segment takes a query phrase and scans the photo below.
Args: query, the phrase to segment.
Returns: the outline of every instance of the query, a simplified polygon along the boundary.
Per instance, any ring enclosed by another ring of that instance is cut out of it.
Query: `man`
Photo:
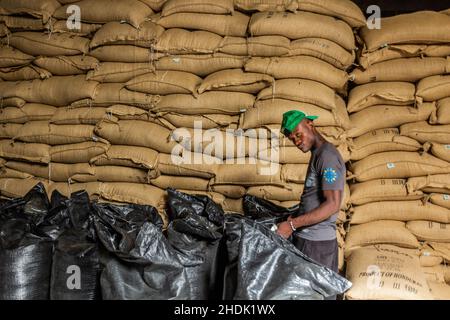
[[[317,262],[338,273],[338,248],[336,236],[336,220],[340,207],[344,191],[346,167],[341,155],[334,146],[323,138],[317,131],[313,123],[317,116],[309,116],[299,110],[292,110],[283,114],[283,118],[281,127],[282,133],[286,136],[304,153],[311,151],[311,156],[306,176],[304,190],[301,196],[299,213],[294,216],[290,216],[285,222],[278,224],[278,233],[285,238],[292,236],[293,244],[302,252]]]

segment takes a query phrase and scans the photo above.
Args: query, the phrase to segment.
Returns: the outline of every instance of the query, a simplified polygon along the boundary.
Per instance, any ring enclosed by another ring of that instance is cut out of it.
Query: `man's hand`
[[[293,231],[289,223],[290,222],[285,221],[280,223],[276,226],[278,227],[277,232],[279,235],[286,239],[290,237],[292,235]]]

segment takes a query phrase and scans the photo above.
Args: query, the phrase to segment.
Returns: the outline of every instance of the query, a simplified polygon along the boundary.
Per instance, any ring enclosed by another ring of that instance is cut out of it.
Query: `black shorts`
[[[292,241],[296,248],[309,257],[318,263],[327,267],[337,273],[338,273],[338,246],[337,239],[324,241],[313,241],[302,238],[294,234],[292,238]],[[326,297],[327,300],[332,300],[336,299],[336,296]]]

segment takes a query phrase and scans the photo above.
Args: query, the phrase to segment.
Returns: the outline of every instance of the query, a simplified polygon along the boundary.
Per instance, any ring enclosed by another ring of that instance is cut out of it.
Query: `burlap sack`
[[[162,11],[161,10],[163,6],[167,0],[138,0],[141,2],[145,4],[150,7],[150,8],[156,12]]]
[[[17,198],[22,197],[31,190],[34,186],[40,182],[44,184],[45,189],[48,190],[49,186],[48,182],[43,179],[33,178],[27,179],[2,178],[4,179],[0,179],[0,194],[2,197],[13,198]]]
[[[409,221],[406,225],[407,229],[416,236],[418,240],[428,241],[445,242],[450,242],[450,225],[446,224],[429,221]]]
[[[249,72],[256,72],[271,75],[276,79],[293,78],[299,78],[312,80],[320,82],[340,92],[345,92],[348,77],[347,73],[320,59],[308,56],[296,56],[298,57],[270,58],[252,58],[247,61],[245,65],[245,70]]]
[[[0,170],[0,177],[1,179],[5,178],[16,179],[29,179],[33,178],[33,175],[28,173],[12,169],[11,169],[7,167],[1,167]]]
[[[174,94],[193,94],[197,89],[197,88],[202,82],[201,78],[191,73],[178,71],[156,71],[153,73],[148,73],[137,76],[125,83],[125,87],[130,90],[151,94],[159,94],[163,95]]]
[[[83,74],[98,67],[98,61],[96,58],[89,56],[77,55],[75,56],[67,56],[45,57],[39,57],[34,60],[33,63],[42,68],[46,69],[54,75],[63,76]],[[98,80],[94,79],[85,78],[88,80]]]
[[[246,34],[247,28],[250,18],[246,15],[237,11],[230,15],[222,15],[202,13],[175,13],[165,17],[160,18],[156,22],[163,27],[167,29],[174,28],[181,28],[185,29],[209,31],[222,36],[231,36],[244,37]]]
[[[271,142],[267,138],[258,140],[255,138],[238,135],[233,132],[230,132],[217,129],[207,130],[203,130],[188,128],[177,128],[171,132],[171,140],[176,141],[178,144],[177,148],[182,152],[186,150],[194,152],[206,154],[214,157],[218,159],[228,159],[231,161],[236,158],[243,158],[247,157],[256,158],[258,151],[261,150],[267,149]],[[175,148],[172,152],[175,152]]]
[[[365,44],[365,50],[369,51],[373,51],[387,44],[404,43],[445,43],[450,41],[450,17],[441,13],[430,11],[421,11],[417,12],[389,17],[381,19],[382,28],[378,29],[371,29],[367,26],[361,27],[360,35]],[[411,26],[415,26],[412,31]]]
[[[157,175],[156,171],[150,171],[141,169],[122,166],[106,166],[101,166],[93,167],[93,175],[80,175],[76,174],[71,177],[71,180],[79,182],[93,182],[97,181],[106,182],[120,182],[137,183],[148,184],[151,178],[156,177]]]
[[[206,31],[191,31],[177,28],[173,28],[165,31],[154,46],[155,50],[169,54],[186,54],[209,53],[214,53],[219,49],[222,43],[223,39],[222,37],[214,33]]]
[[[421,98],[425,101],[433,101],[442,99],[450,96],[450,76],[438,75],[433,76],[421,79],[417,85],[416,95]]]
[[[113,22],[109,22],[102,26],[102,28],[97,31],[93,37],[89,45],[91,49],[103,45],[119,45],[125,44],[134,45],[147,48],[150,48],[164,32],[164,28],[150,21],[147,21],[141,24],[138,29],[128,24],[115,21]]]
[[[149,114],[146,110],[132,106],[124,105],[114,105],[107,108],[106,107],[107,113],[111,114],[121,120],[149,120]]]
[[[212,191],[222,194],[228,198],[236,199],[240,199],[241,198],[246,194],[247,190],[245,187],[237,185],[214,185],[210,187]]]
[[[390,151],[418,151],[421,149],[421,145],[416,140],[399,134],[399,129],[395,128],[388,128],[384,129],[380,129],[369,132],[353,139],[353,144],[350,145],[351,155],[351,160],[360,160],[372,154]]]
[[[273,77],[261,73],[249,72],[245,72],[240,69],[230,69],[228,70],[222,70],[209,75],[204,79],[198,88],[198,93],[201,94],[206,91],[216,90],[223,91],[242,92],[247,93],[256,94],[274,82]]]
[[[258,155],[258,159],[267,161],[271,161],[274,157],[271,153],[277,153],[277,157],[274,159],[278,159],[279,163],[284,164],[288,163],[295,164],[305,164],[309,163],[310,153],[305,153],[301,152],[298,148],[294,147],[281,147],[275,148],[271,148],[263,150],[259,150]]]
[[[433,142],[429,143],[428,142],[424,144],[424,148],[427,150],[429,149],[433,155],[440,159],[441,159],[450,163],[450,144],[441,144]]]
[[[25,65],[29,63],[34,59],[33,57],[18,50],[9,46],[2,45],[1,47],[0,45],[0,54],[2,58],[0,62],[0,67],[2,68],[6,68]]]
[[[373,221],[384,220],[411,221],[416,220],[426,220],[444,223],[449,223],[450,219],[450,210],[430,203],[424,203],[419,200],[414,201],[383,201],[370,203],[359,206],[353,207],[350,224],[360,224]]]
[[[40,104],[29,103],[20,108],[12,107],[6,107],[0,110],[0,123],[25,123],[31,121],[50,120],[51,118],[58,109],[52,106]]]
[[[9,139],[13,138],[18,135],[18,134],[21,130],[23,126],[23,124],[9,123],[2,123],[4,124],[0,124],[0,138],[5,139]]]
[[[431,281],[427,281],[432,297],[433,295],[434,300],[450,300],[450,285],[446,284],[447,283],[442,283]]]
[[[35,56],[53,56],[64,55],[68,56],[72,55],[87,54],[89,51],[89,40],[86,38],[60,33],[47,34],[39,32],[14,32],[8,39],[8,44],[25,53]]]
[[[303,39],[292,40],[288,56],[293,56],[306,55],[316,57],[333,65],[336,67],[344,70],[349,68],[353,63],[355,59],[355,55],[354,50],[350,51],[350,52],[335,42],[321,38],[301,38]]]
[[[436,105],[436,111],[431,114],[429,121],[430,124],[450,124],[450,97],[438,101]]]
[[[22,81],[40,79],[46,79],[51,77],[51,73],[44,69],[31,65],[29,66],[8,68],[4,68],[0,70],[0,79],[7,81]]]
[[[408,179],[407,186],[409,192],[415,192],[418,190],[429,193],[433,192],[444,193],[448,194],[450,191],[450,174],[436,174],[426,173],[421,177],[416,176]],[[439,160],[443,162],[445,161]]]
[[[147,147],[158,151],[170,154],[176,143],[168,139],[170,134],[169,130],[155,123],[142,121],[136,121],[124,120],[117,123],[112,123],[109,121],[102,121],[97,124],[94,131],[101,137],[109,141],[111,144]]]
[[[22,129],[17,133],[14,139],[25,142],[38,143],[42,143],[52,145],[58,145],[92,141],[96,139],[94,132],[94,126],[90,125],[59,125],[51,124],[46,121],[32,121],[23,125]]]
[[[242,68],[244,64],[245,59],[246,58],[222,54],[215,54],[213,55],[204,54],[200,55],[179,55],[164,57],[157,60],[155,64],[157,70],[169,70],[190,72],[199,76],[204,77],[215,72],[222,70],[238,68]]]
[[[152,108],[152,112],[172,112],[189,115],[208,114],[215,114],[219,113],[231,115],[239,114],[252,107],[255,99],[253,95],[245,93],[210,91],[202,94],[197,97],[185,94],[178,94],[163,96],[159,102]]]
[[[47,22],[47,24],[43,23],[42,19],[26,16],[8,16],[0,16],[0,21],[3,22],[1,26],[5,26],[7,30],[9,29],[25,31],[41,31],[45,30],[52,24],[51,20]],[[9,31],[3,35],[5,36],[10,33]]]
[[[377,82],[375,83],[370,83],[354,87],[350,92],[349,95],[347,107],[348,112],[357,112],[374,105],[384,104],[389,105],[410,105],[414,104],[416,100],[415,95],[415,85],[407,82]]]
[[[169,154],[160,153],[158,159],[158,169],[163,175],[179,176],[196,177],[208,179],[213,178],[216,174],[218,170],[218,165],[213,162],[220,159],[210,157],[210,156],[203,154],[184,152],[182,157]]]
[[[226,198],[224,201],[223,205],[223,209],[227,214],[227,212],[232,213],[244,214],[243,202],[242,199],[238,199]]]
[[[196,124],[201,123],[203,129],[205,130],[222,127],[226,128],[230,128],[233,126],[237,126],[239,119],[238,115],[215,114],[197,115],[185,115],[174,113],[168,113],[161,116],[160,121],[166,120],[167,123],[165,124],[168,128],[173,130],[177,128],[194,128]]]
[[[99,30],[103,25],[102,24],[84,23],[80,23],[80,28],[78,29],[70,29],[67,25],[67,20],[59,20],[57,21],[52,23],[46,26],[48,29],[55,33],[65,33],[71,35],[76,35],[85,37],[92,38],[93,34]]]
[[[248,159],[245,164],[222,164],[218,165],[217,173],[213,180],[212,184],[232,184],[244,186],[261,185],[276,185],[281,187],[285,184],[286,180],[283,181],[281,177],[281,166],[277,166],[260,160],[255,164],[250,164]]]
[[[356,69],[350,74],[350,78],[357,84],[363,84],[371,82],[388,81],[397,81],[414,82],[430,76],[448,73],[450,70],[450,58],[432,57],[427,57],[423,58],[408,58],[391,60],[378,63],[366,69],[367,70]]]
[[[397,45],[387,45],[375,51],[371,52],[361,52],[358,57],[358,61],[361,66],[366,69],[370,66],[380,62],[390,60],[402,58],[419,57],[445,57],[450,55],[450,45],[444,44],[437,45],[417,44],[401,44]]]
[[[165,56],[165,54],[153,52],[147,48],[129,45],[110,45],[106,46],[101,46],[94,49],[89,52],[90,55],[94,57],[103,62],[112,62],[135,63],[148,63],[161,57]]]
[[[348,50],[353,50],[355,47],[354,37],[350,26],[344,22],[330,17],[308,12],[298,12],[294,13],[286,12],[260,12],[252,15],[249,25],[249,32],[251,36],[274,35],[281,35],[293,39],[308,38],[312,37],[328,39],[340,45]]]
[[[361,205],[372,202],[402,200],[415,200],[423,197],[422,191],[418,190],[408,190],[406,185],[407,181],[406,179],[380,179],[378,180],[372,180],[360,183],[350,184],[350,202],[354,205]]]
[[[282,167],[281,172],[281,179],[284,181],[302,184],[303,183],[305,182],[308,165],[304,164],[284,164],[280,167]]]
[[[386,220],[381,220],[352,226],[346,236],[345,253],[347,257],[351,254],[353,250],[370,245],[381,244],[390,244],[404,248],[419,248],[419,243],[414,235],[406,228],[405,222]],[[416,223],[414,221],[407,223]]]
[[[269,186],[252,186],[247,189],[247,194],[255,196],[261,198],[270,200],[285,201],[299,201],[301,195],[303,191],[304,185],[302,184],[288,183],[283,187],[267,185]]]
[[[422,120],[427,120],[435,109],[436,108],[434,103],[422,103],[418,108],[402,106],[377,105],[366,108],[349,116],[353,128],[348,131],[348,137],[357,137],[374,130],[385,128],[389,128],[401,126],[400,133],[401,135],[410,137],[424,143],[420,140],[411,132],[408,129],[418,123],[417,121],[421,121],[425,124],[427,123]]]
[[[0,82],[0,87],[4,97],[19,97],[31,103],[39,103],[56,106],[65,106],[80,99],[91,98],[93,96],[98,83],[94,81],[86,81],[84,75],[80,75],[76,76],[66,76],[62,77],[56,76],[43,80],[36,80],[20,82]]]
[[[131,183],[102,183],[100,189],[102,198],[109,200],[120,202],[141,204],[142,205],[150,205],[155,207],[159,209],[164,205],[164,190],[151,185]]]
[[[245,129],[262,127],[263,126],[273,124],[281,125],[282,117],[283,113],[295,109],[300,109],[307,114],[320,117],[314,121],[315,126],[339,126],[347,129],[350,125],[350,123],[344,106],[338,104],[335,109],[330,111],[309,103],[302,103],[300,107],[299,103],[291,100],[279,99],[268,99],[266,100],[260,100],[256,102],[254,107],[247,110],[241,117],[241,128]]]
[[[0,37],[4,37],[10,34],[10,31],[9,30],[4,23],[0,23]]]
[[[291,40],[287,38],[282,36],[259,36],[257,37],[251,37],[247,38],[248,52],[249,55],[255,57],[275,57],[284,56],[289,54]]]
[[[353,176],[358,182],[362,182],[375,179],[389,179],[415,177],[432,174],[450,173],[450,163],[446,162],[426,153],[422,154],[415,152],[392,151],[390,152],[386,152],[374,154],[351,164],[350,170],[353,172]]]
[[[0,100],[4,108],[5,107],[15,107],[19,108],[24,106],[26,103],[26,101],[20,98],[14,97],[10,97],[12,98],[4,98]]]
[[[112,115],[107,113],[106,108],[96,107],[91,108],[87,107],[88,108],[77,108],[73,109],[69,108],[58,108],[49,121],[50,123],[57,124],[62,124],[66,125],[73,124],[73,125],[80,124],[87,124],[94,125],[98,122],[104,119],[107,119],[113,122],[117,122],[119,120]]]
[[[210,0],[168,0],[164,5],[160,14],[164,17],[176,13],[184,12],[187,13],[200,13],[223,14],[232,14],[234,11],[233,0],[218,0],[214,1]]]
[[[24,162],[9,161],[4,165],[10,168],[22,172],[30,174],[36,177],[42,178],[57,182],[63,182],[68,181],[72,179],[76,181],[75,175],[80,178],[84,176],[91,176],[95,173],[94,168],[87,163],[67,164],[55,163],[51,163],[47,165],[26,163]]]
[[[93,158],[105,153],[109,149],[109,144],[102,142],[92,142],[84,142],[64,145],[52,146],[49,151],[50,155],[51,161],[55,163],[87,163]]]
[[[37,163],[43,163],[48,164],[50,161],[50,146],[43,144],[31,144],[25,143],[15,142],[8,140],[0,140],[0,157],[8,159],[23,161],[27,161]]]
[[[95,69],[88,72],[86,76],[86,80],[92,80],[100,82],[107,82],[124,83],[130,80],[135,77],[148,73],[154,72],[154,66],[148,63],[141,63],[105,62],[99,64]]]
[[[118,145],[113,145],[108,148],[105,152],[91,158],[89,162],[97,166],[123,166],[136,168],[149,169],[156,169],[158,161],[158,152],[154,150],[149,148],[132,146]]]
[[[438,193],[432,193],[430,196],[430,202],[434,204],[445,208],[450,209],[450,195],[446,194]]]
[[[329,0],[322,0],[318,1],[312,0],[298,0],[298,10],[313,12],[334,17],[343,20],[347,23],[354,28],[358,28],[366,25],[366,20],[361,10],[358,5],[351,1],[347,0],[341,0],[337,1]]]
[[[168,188],[181,189],[189,189],[195,191],[209,191],[209,180],[201,178],[194,177],[172,176],[160,175],[162,176],[150,180],[150,183],[164,190]]]
[[[147,17],[151,16],[153,12],[150,7],[137,0],[83,0],[76,3],[81,9],[81,20],[85,22],[96,23],[101,23],[101,24],[113,21],[126,21],[134,27],[137,28],[144,22]],[[59,19],[67,19],[71,13],[67,14],[67,9],[71,4],[63,6],[56,10],[53,16]]]
[[[234,0],[234,4],[236,8],[247,11],[255,11],[253,10],[262,11],[276,11],[274,12],[282,11],[280,12],[286,11],[290,11],[295,12],[298,7],[297,0],[268,0],[264,1],[256,0]]]
[[[352,287],[346,294],[346,298],[358,300],[432,300],[432,296],[425,277],[421,270],[419,260],[417,256],[391,246],[376,246],[367,248],[358,249],[351,254],[347,262],[346,277],[353,283]]]
[[[100,83],[95,89],[91,98],[83,99],[71,103],[71,107],[89,107],[93,106],[102,107],[108,107],[117,104],[129,105],[139,107],[148,110],[152,108],[159,99],[159,97],[139,92],[128,90],[123,83]]]
[[[0,14],[10,15],[13,14],[28,14],[37,17],[42,18],[43,22],[47,22],[57,9],[61,6],[59,2],[55,0],[38,0],[34,1],[20,0],[2,0],[0,8]]]
[[[337,108],[337,105],[346,105],[340,96],[336,94],[334,90],[323,84],[315,81],[303,79],[283,79],[281,80],[276,80],[271,87],[263,89],[257,96],[257,100],[275,99],[278,98],[314,104],[325,109],[332,110]]]
[[[400,126],[400,134],[403,135],[408,136],[422,143],[429,142],[433,142],[440,143],[444,144],[450,142],[450,125],[430,125],[425,121],[409,123]]]

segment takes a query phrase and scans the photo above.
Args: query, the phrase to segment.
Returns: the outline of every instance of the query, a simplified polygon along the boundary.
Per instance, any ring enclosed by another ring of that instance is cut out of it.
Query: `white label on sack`
[[[450,195],[446,194],[444,194],[443,197],[444,200],[450,200]]]
[[[174,61],[172,62],[179,63],[180,63],[181,59],[177,57],[172,59]]]
[[[423,252],[423,256],[431,256],[431,253],[429,252]]]
[[[444,145],[445,149],[450,150],[450,145]]]
[[[387,167],[388,169],[392,169],[395,168],[395,164],[393,163],[387,163]]]

